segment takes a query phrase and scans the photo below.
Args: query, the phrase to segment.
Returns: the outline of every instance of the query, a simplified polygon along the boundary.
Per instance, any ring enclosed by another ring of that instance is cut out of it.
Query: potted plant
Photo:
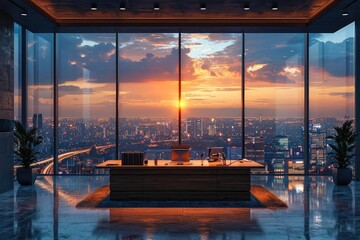
[[[15,155],[15,159],[21,162],[22,166],[16,170],[16,178],[20,185],[31,185],[35,183],[37,172],[37,168],[31,168],[31,164],[35,162],[37,157],[41,153],[37,150],[37,146],[41,144],[43,140],[43,138],[37,135],[37,128],[32,128],[28,130],[24,128],[20,122],[15,122],[15,128],[14,135],[15,139],[14,139],[16,146],[14,153]]]
[[[351,159],[355,156],[354,152],[356,135],[355,130],[353,126],[353,120],[347,120],[340,126],[334,127],[336,133],[332,136],[328,136],[327,138],[333,140],[334,144],[333,143],[329,144],[329,145],[333,151],[328,154],[334,159],[335,166],[333,170],[333,180],[335,184],[340,185],[347,185],[351,182],[352,178],[352,169],[348,167],[351,165]]]

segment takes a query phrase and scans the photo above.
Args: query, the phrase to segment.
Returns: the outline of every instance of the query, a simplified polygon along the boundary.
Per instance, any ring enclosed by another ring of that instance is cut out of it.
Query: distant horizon
[[[247,119],[251,118],[252,119],[257,118],[262,118],[262,120],[281,119],[305,119],[302,117],[282,117],[262,116],[246,116],[245,119]],[[57,119],[61,120],[74,119],[87,119],[91,120],[106,119],[117,119],[114,117],[92,117],[88,118],[78,117],[60,117]],[[355,116],[345,116],[341,117],[331,116],[326,116],[322,117],[321,116],[317,117],[309,118],[309,120],[316,119],[338,119],[336,120],[345,119],[355,119]],[[167,119],[178,120],[178,118],[166,117],[119,117],[119,119],[125,118],[126,119],[155,119],[153,120]],[[193,117],[181,118],[184,119],[192,119],[190,118],[199,119],[241,119],[241,117],[217,117],[206,116],[202,117]],[[43,116],[43,119],[53,119],[53,117]],[[28,117],[28,120],[32,119],[32,115],[31,117]]]

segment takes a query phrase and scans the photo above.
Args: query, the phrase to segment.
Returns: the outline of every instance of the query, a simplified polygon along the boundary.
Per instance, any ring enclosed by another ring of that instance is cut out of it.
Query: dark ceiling
[[[355,0],[231,0],[119,0],[0,0],[0,7],[21,24],[36,32],[47,31],[55,32],[88,31],[123,31],[127,28],[179,28],[197,31],[210,28],[216,31],[243,31],[254,32],[258,31],[299,32],[331,32],[359,18],[360,4]],[[349,11],[350,15],[344,18],[341,14],[344,9]],[[154,3],[159,4],[160,10],[154,11]],[[91,4],[96,4],[97,11],[91,10]],[[23,17],[19,13],[26,11],[29,16]],[[206,4],[206,10],[200,10],[201,4]],[[273,4],[277,4],[278,10],[272,10]],[[120,10],[120,5],[125,5],[126,11]],[[250,9],[246,11],[244,8],[247,3]]]
[[[206,4],[206,10],[200,11],[201,1],[197,0],[183,0],[179,1],[169,0],[156,0],[155,2],[159,4],[160,10],[154,11],[154,1],[141,1],[131,0],[123,1],[126,7],[125,11],[119,10],[120,6],[121,0],[78,0],[74,1],[54,0],[31,0],[23,2],[33,3],[43,12],[60,24],[68,24],[88,22],[112,23],[137,21],[170,22],[182,22],[187,21],[204,22],[211,20],[240,23],[244,22],[261,23],[269,21],[273,22],[304,23],[308,23],[314,17],[335,2],[332,0],[277,0],[278,8],[277,12],[272,10],[272,1],[260,0],[253,0],[248,2],[250,10],[244,10],[244,2],[237,0],[208,0],[203,2]],[[97,5],[97,11],[91,11],[91,2]]]

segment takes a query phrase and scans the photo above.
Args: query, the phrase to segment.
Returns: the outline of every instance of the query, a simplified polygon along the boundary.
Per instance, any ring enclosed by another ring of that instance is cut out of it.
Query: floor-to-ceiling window
[[[170,159],[170,151],[171,145],[176,144],[178,140],[177,108],[178,102],[178,34],[168,33],[152,33],[140,34],[120,33],[118,38],[119,44],[119,145],[119,152],[130,151],[140,151],[145,152],[147,159]]]
[[[303,131],[304,113],[304,42],[305,34],[255,34],[245,34],[245,108],[246,114],[245,129],[246,133],[245,138],[245,154],[246,158],[255,160],[266,164],[267,171],[271,173],[303,173],[304,167],[304,135]]]
[[[326,136],[330,135],[334,133],[333,127],[341,124],[346,120],[355,118],[354,111],[355,109],[354,98],[354,24],[351,24],[334,33],[320,34],[322,33],[310,34],[309,81],[309,122],[309,141],[310,145],[309,154],[309,168],[310,173],[326,173],[331,172],[331,166],[328,165],[333,161],[327,156],[330,150]]]
[[[49,33],[33,33],[27,30],[27,98],[27,110],[28,114],[27,119],[27,126],[38,128],[39,135],[43,137],[43,143],[40,150],[42,153],[39,160],[43,163],[36,166],[40,168],[41,173],[47,173],[46,170],[51,168],[53,164],[54,138],[53,129],[54,131],[53,110],[53,79],[54,73],[53,50],[53,34]]]
[[[59,123],[58,129],[59,133],[58,146],[59,144],[58,155],[59,173],[68,174],[92,174],[97,172],[94,166],[106,160],[115,158],[116,106],[115,98],[116,94],[116,34],[57,34],[57,56]]]
[[[208,148],[214,147],[221,148],[228,159],[241,159],[242,149],[242,139],[241,128],[242,124],[241,115],[242,114],[241,89],[242,34],[220,33],[198,34],[192,34],[182,34],[182,64],[181,68],[182,72],[181,85],[182,111],[182,129],[183,143],[189,144],[191,148],[191,159],[198,159],[202,157],[208,157]]]
[[[22,108],[21,110],[22,104],[22,96],[21,92],[22,86],[21,80],[22,70],[22,63],[21,65],[22,57],[22,28],[19,24],[15,23],[14,24],[14,120],[17,121],[21,121],[22,113]]]
[[[21,92],[22,86],[21,80],[22,70],[22,63],[21,65],[22,57],[22,43],[22,27],[16,23],[14,23],[14,121],[18,121],[21,122],[22,114],[22,90]],[[14,165],[18,164],[15,160]]]
[[[304,63],[305,33],[258,33],[244,34],[246,48],[242,49],[243,34],[225,33],[181,33],[181,54],[179,55],[179,33],[120,33],[116,43],[116,34],[66,34],[58,33],[56,57],[59,118],[58,133],[59,174],[78,174],[97,173],[95,165],[107,159],[115,159],[116,137],[119,139],[119,151],[144,151],[148,159],[170,159],[171,146],[177,144],[181,133],[182,144],[189,144],[191,149],[191,159],[199,159],[202,154],[207,157],[209,147],[221,147],[229,159],[241,159],[243,151],[246,158],[266,164],[266,173],[304,173],[304,87]],[[330,34],[310,34],[309,89],[309,111],[310,115],[309,136],[309,173],[330,173],[326,136],[332,134],[334,126],[354,117],[354,23],[334,33]],[[36,126],[44,138],[40,167],[42,173],[53,173],[54,125],[54,63],[53,34],[35,34],[27,31],[27,118],[29,127]],[[21,71],[26,68],[21,66],[21,27],[15,23],[14,46],[14,94],[15,110],[14,119],[21,120]],[[245,105],[245,136],[242,136],[242,105]],[[181,108],[180,134],[178,114],[179,105]],[[116,86],[119,90],[118,106],[116,106]],[[245,85],[242,87],[242,69],[245,73]],[[181,59],[181,74],[179,75],[179,59]],[[116,136],[116,121],[120,127]],[[246,95],[242,104],[242,93]],[[178,102],[179,93],[182,101]],[[243,59],[246,66],[241,65]]]

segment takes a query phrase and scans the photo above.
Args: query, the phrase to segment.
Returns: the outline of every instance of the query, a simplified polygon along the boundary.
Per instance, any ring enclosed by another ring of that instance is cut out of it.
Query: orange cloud
[[[294,75],[295,77],[296,75],[301,73],[301,69],[298,67],[293,67],[287,66],[283,69],[285,73]]]
[[[116,49],[112,49],[112,50],[106,53],[106,54],[107,59],[105,60],[109,60],[110,57],[116,53]]]
[[[80,78],[76,79],[78,80],[72,81],[67,81],[63,83],[59,84],[59,86],[69,86],[67,85],[75,86],[81,88],[89,88],[93,89],[103,87],[107,85],[106,83],[99,83],[89,82],[88,79]]]
[[[250,65],[247,69],[247,71],[251,76],[252,77],[256,77],[256,74],[253,74],[257,71],[261,69],[267,65],[268,64],[255,64],[251,66]]]

